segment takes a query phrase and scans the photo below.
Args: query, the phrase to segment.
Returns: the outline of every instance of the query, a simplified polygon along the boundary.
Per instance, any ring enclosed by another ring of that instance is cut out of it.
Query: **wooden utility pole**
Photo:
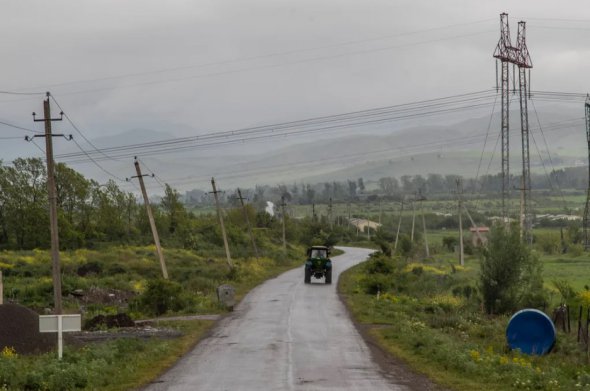
[[[244,199],[242,196],[241,191],[238,187],[237,191],[238,195],[238,198],[240,201],[244,216],[247,226],[254,252],[256,258],[259,258],[259,253],[256,245],[255,240],[250,222],[247,210],[244,203]]]
[[[370,220],[368,219],[366,219],[367,225],[367,238],[369,242],[371,240],[370,231]]]
[[[33,118],[35,122],[44,122],[46,132],[42,135],[35,135],[32,137],[45,137],[46,146],[47,184],[49,207],[51,246],[52,270],[54,293],[54,314],[62,314],[62,291],[60,262],[59,243],[57,206],[57,194],[55,180],[55,166],[53,156],[53,148],[52,137],[67,137],[62,134],[52,134],[52,129],[51,125],[52,121],[62,121],[64,112],[60,113],[60,118],[51,118],[50,105],[50,93],[47,91],[47,96],[44,102],[44,119],[35,119],[35,113],[33,113]],[[26,137],[27,142],[33,139]],[[72,136],[69,136],[70,141]]]
[[[157,229],[155,222],[147,193],[143,179],[144,175],[142,175],[141,169],[137,158],[136,156],[134,163],[137,175],[131,178],[138,178],[144,201],[152,233],[163,275],[163,279],[168,279],[168,274],[166,265],[163,253],[161,246]]]
[[[480,233],[479,230],[479,228],[475,223],[467,208],[463,205],[465,211],[470,221],[472,226],[475,230],[475,233],[479,240],[482,245],[484,244],[483,238]]]
[[[414,241],[415,220],[416,211],[415,206],[416,198],[416,196],[412,202],[412,220],[411,239],[412,244]]]
[[[461,178],[456,178],[457,191],[458,207],[459,229],[460,236],[459,239],[460,244],[459,245],[459,251],[460,265],[463,266],[464,264],[464,245],[463,238],[462,215],[463,204],[462,199],[462,193],[463,191]]]
[[[281,199],[281,204],[280,204],[282,212],[282,231],[283,249],[286,253],[287,249],[286,236],[286,214],[285,209],[286,205],[284,196],[282,196]]]
[[[312,218],[314,222],[318,219],[317,218],[315,208],[315,203],[312,203]]]
[[[226,233],[224,225],[223,217],[218,197],[219,192],[216,188],[215,180],[212,177],[211,182],[213,190],[211,193],[213,192],[216,205],[216,208],[221,227],[226,257],[229,268],[232,269],[233,267]]]
[[[421,210],[423,226],[424,238],[425,247],[426,255],[427,259],[430,255],[429,254],[429,247],[428,242],[426,225],[425,220],[425,214],[424,210],[423,203],[421,203]]]
[[[333,229],[332,212],[333,210],[332,199],[330,196],[329,201],[328,212],[328,216],[330,227],[330,229]]]
[[[400,208],[399,219],[397,229],[394,246],[394,252],[395,252],[397,248],[398,242],[401,226],[403,209],[403,201],[402,199]]]

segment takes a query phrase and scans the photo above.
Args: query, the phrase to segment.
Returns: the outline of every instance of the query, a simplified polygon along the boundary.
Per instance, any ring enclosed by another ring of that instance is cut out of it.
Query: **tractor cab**
[[[324,278],[326,284],[331,284],[332,278],[332,263],[329,257],[330,253],[329,247],[323,246],[313,246],[307,249],[307,259],[305,265],[305,270],[304,283],[311,283],[311,278],[319,279]]]

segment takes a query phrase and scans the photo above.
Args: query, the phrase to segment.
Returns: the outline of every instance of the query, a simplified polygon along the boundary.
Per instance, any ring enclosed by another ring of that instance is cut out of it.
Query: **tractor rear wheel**
[[[325,272],[325,283],[327,284],[331,284],[332,282],[332,270],[330,269]]]
[[[310,270],[306,268],[305,269],[304,283],[308,284],[311,283],[311,270]]]

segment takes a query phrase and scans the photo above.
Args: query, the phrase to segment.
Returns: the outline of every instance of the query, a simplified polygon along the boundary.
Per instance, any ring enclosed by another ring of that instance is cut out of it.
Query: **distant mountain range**
[[[370,180],[382,177],[433,173],[462,175],[473,178],[478,173],[497,173],[500,167],[499,124],[499,113],[495,114],[490,124],[490,116],[469,119],[450,124],[416,126],[401,128],[390,124],[354,129],[339,133],[333,132],[329,135],[274,139],[202,149],[197,148],[153,156],[140,156],[149,174],[152,170],[163,182],[168,182],[182,192],[193,189],[209,189],[211,176],[215,176],[221,188],[252,187],[257,184],[267,184],[343,180],[361,177]],[[549,171],[552,163],[557,167],[586,165],[587,145],[582,110],[551,110],[551,106],[538,114],[544,127],[541,133],[534,113],[529,113],[531,133],[530,149],[532,171],[542,172],[544,164]],[[133,129],[114,136],[102,137],[91,140],[98,148],[164,140],[177,137],[170,132],[147,129]],[[515,173],[521,170],[520,121],[518,111],[511,111],[511,171]],[[134,175],[133,158],[124,158],[113,161],[98,161],[108,170],[123,178]],[[86,175],[103,182],[109,177],[90,162],[78,163],[72,166]],[[150,182],[150,192],[160,194],[162,190],[157,183]],[[63,152],[76,151],[70,144]],[[81,140],[81,145],[88,150],[93,149]],[[191,129],[182,129],[185,134]],[[486,147],[482,157],[484,142]]]

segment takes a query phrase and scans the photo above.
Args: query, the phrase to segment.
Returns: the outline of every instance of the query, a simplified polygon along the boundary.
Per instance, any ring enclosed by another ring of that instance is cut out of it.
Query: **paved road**
[[[345,248],[346,254],[334,258],[333,285],[325,285],[322,280],[312,280],[312,284],[303,284],[303,267],[285,273],[276,278],[266,282],[249,293],[231,315],[221,320],[212,335],[204,340],[174,367],[146,389],[150,391],[171,390],[221,390],[234,391],[287,390],[291,391],[308,390],[408,390],[393,379],[384,376],[372,359],[370,350],[349,319],[345,308],[337,296],[335,283],[340,272],[366,259],[370,250]]]

